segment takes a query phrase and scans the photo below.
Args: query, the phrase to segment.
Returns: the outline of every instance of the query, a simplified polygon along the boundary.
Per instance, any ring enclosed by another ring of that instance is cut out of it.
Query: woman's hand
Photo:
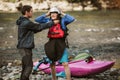
[[[65,16],[66,14],[62,11],[61,10],[61,15]]]
[[[62,16],[63,15],[64,17],[65,14],[61,8],[58,8]]]
[[[49,11],[46,13],[46,17],[50,16],[50,12]]]

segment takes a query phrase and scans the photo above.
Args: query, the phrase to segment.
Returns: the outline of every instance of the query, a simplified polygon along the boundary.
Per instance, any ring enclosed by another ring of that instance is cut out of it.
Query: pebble
[[[3,30],[5,28],[1,27],[0,26],[0,30]]]
[[[19,66],[23,63],[19,60],[14,60],[13,63],[13,65],[18,66]]]
[[[67,80],[64,78],[58,77],[58,80]]]
[[[12,63],[8,63],[7,68],[11,67],[12,65]]]
[[[120,80],[120,76],[118,76],[118,80]]]

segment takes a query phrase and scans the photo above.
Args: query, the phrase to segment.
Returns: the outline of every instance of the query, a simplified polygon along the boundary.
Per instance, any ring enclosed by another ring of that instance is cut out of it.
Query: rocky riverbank
[[[1,78],[0,80],[2,80],[2,79],[5,80],[19,80],[21,71],[21,67],[20,64],[21,66],[21,61],[19,60],[15,60],[11,62],[10,62],[6,65],[1,67],[0,70],[0,78]],[[120,68],[116,68],[112,67],[112,68],[102,73],[96,74],[97,75],[92,75],[84,77],[72,77],[72,80],[120,80]],[[43,72],[42,71],[38,71],[38,73],[36,74],[32,74],[31,73],[30,80],[51,80],[51,75],[46,74]],[[58,80],[65,80],[65,78],[59,77],[58,76]]]
[[[32,6],[34,11],[40,11],[44,10],[42,11],[47,10],[51,7],[56,6],[57,6],[61,8],[61,9],[66,11],[79,10],[79,11],[83,10],[82,6],[77,4],[74,4],[74,6],[70,3],[69,3],[66,1],[44,1],[41,3],[36,3],[29,1],[22,1],[13,3],[11,2],[7,3],[9,2],[4,2],[0,1],[0,11],[3,12],[1,11],[6,12],[17,12],[20,8],[21,6],[27,4],[27,5],[31,5]],[[84,9],[86,10],[94,10],[98,9],[95,7],[89,6]]]
[[[120,58],[119,52],[116,52],[120,50],[119,49],[115,47],[119,46],[116,44],[115,46],[114,44],[114,48],[108,48],[108,46],[102,46],[102,52],[100,49],[100,44],[99,47],[92,46],[94,47],[90,48],[84,48],[86,46],[80,47],[83,48],[85,49],[81,49],[83,50],[87,50],[89,51],[91,55],[93,55],[96,60],[106,60],[115,61],[115,62],[114,66],[110,69],[104,72],[94,75],[92,75],[84,77],[72,77],[73,80],[120,80],[120,66],[119,59],[120,61],[119,56]],[[13,50],[3,50],[3,53],[0,54],[3,56],[4,59],[3,60],[4,65],[3,63],[1,67],[0,68],[0,77],[4,79],[5,80],[19,80],[21,70],[21,66],[20,55],[18,54],[16,49],[11,49]],[[31,74],[30,79],[31,80],[51,80],[51,75],[45,74],[44,72],[40,71],[39,70],[37,74]],[[33,60],[34,62],[37,61],[42,58],[43,55],[44,57],[44,50],[43,52],[42,48],[37,48],[33,50]],[[74,46],[70,46],[69,51],[69,52],[73,53],[69,55],[77,55],[79,53],[80,55],[80,51],[81,51],[79,47],[72,45]],[[59,77],[58,80],[65,80],[65,78],[63,78]],[[41,54],[39,53],[40,51],[41,53]]]
[[[76,3],[70,2],[69,2],[66,0],[58,1],[60,0],[56,1],[58,0],[54,1],[50,0],[45,0],[45,1],[43,0],[41,3],[39,0],[37,1],[36,2],[27,0],[28,1],[24,0],[17,0],[13,2],[10,2],[0,1],[0,12],[18,12],[16,11],[20,10],[21,6],[25,5],[28,4],[26,5],[30,5],[32,6],[34,11],[42,11],[47,10],[51,7],[56,6],[60,8],[65,11],[83,11],[83,10],[87,11],[91,11],[96,10],[103,9],[107,10],[105,9],[120,9],[120,2],[117,0],[113,2],[112,0],[112,2],[109,0],[108,1],[100,0],[95,2],[93,1],[94,2],[87,0],[89,1],[84,1]]]

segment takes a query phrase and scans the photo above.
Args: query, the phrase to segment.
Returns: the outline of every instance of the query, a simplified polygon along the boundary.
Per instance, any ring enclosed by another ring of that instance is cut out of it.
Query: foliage
[[[16,0],[10,0],[10,2],[16,2]]]
[[[17,1],[15,0],[2,0],[5,2],[11,2],[15,3]]]
[[[97,9],[101,9],[101,5],[100,0],[68,0],[68,2],[73,3],[81,3],[81,4],[83,8],[87,6],[89,1],[90,2],[92,2],[89,4],[94,5],[92,6],[99,8]]]
[[[68,2],[76,3],[86,1],[90,1],[88,0],[68,0]]]

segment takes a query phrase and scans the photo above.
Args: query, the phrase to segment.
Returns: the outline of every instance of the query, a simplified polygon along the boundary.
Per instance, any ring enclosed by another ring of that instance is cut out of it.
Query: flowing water
[[[68,25],[69,31],[69,37],[68,35],[69,44],[70,48],[69,49],[70,54],[78,54],[81,52],[79,51],[89,50],[91,54],[95,55],[96,58],[99,59],[115,60],[116,62],[116,63],[115,67],[120,68],[120,58],[119,60],[120,54],[120,11],[116,10],[112,10],[108,11],[102,10],[104,11],[94,11],[90,12],[84,11],[82,12],[78,11],[66,12],[75,17],[76,20],[72,23]],[[17,32],[16,19],[22,14],[18,13],[0,13],[0,53],[0,58],[3,59],[15,59],[19,57],[18,54],[11,55],[14,53],[17,53],[16,49],[17,39]],[[35,34],[35,42],[36,48],[32,51],[35,53],[34,56],[35,58],[39,58],[40,56],[44,54],[44,45],[47,41],[49,39],[45,36],[47,36],[47,30],[42,31],[42,32]],[[32,19],[34,22],[34,18],[44,13],[45,12],[35,12],[33,17]]]

